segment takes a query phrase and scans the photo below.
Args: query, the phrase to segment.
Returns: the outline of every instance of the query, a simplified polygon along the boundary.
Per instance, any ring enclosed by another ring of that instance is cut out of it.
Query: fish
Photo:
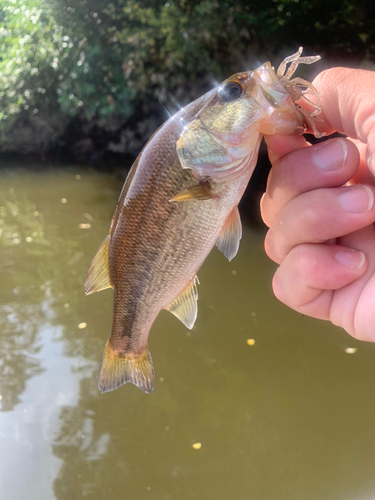
[[[237,254],[242,233],[238,204],[250,179],[256,163],[261,139],[264,134],[304,134],[308,123],[318,135],[315,123],[320,111],[319,97],[312,85],[304,80],[290,78],[300,63],[309,64],[318,60],[319,56],[301,57],[302,47],[298,52],[283,61],[276,74],[269,61],[256,69],[235,74],[170,117],[152,136],[135,161],[126,179],[107,235],[93,259],[85,283],[85,295],[109,288],[115,289],[111,333],[105,345],[101,360],[97,385],[102,393],[114,390],[129,382],[148,393],[153,390],[155,377],[153,362],[148,347],[148,337],[152,325],[161,310],[167,310],[175,316],[189,329],[193,328],[197,315],[198,283],[197,272],[215,244],[229,261]],[[297,103],[300,98],[311,104],[309,113]]]

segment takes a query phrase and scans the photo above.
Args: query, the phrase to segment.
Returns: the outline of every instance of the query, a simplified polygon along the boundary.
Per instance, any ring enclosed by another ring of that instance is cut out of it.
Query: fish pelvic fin
[[[194,325],[197,315],[198,310],[197,305],[198,294],[197,285],[200,283],[196,275],[193,279],[177,297],[174,301],[165,308],[167,310],[177,317],[187,328],[192,329]]]
[[[192,200],[199,201],[215,199],[219,198],[218,194],[213,193],[211,189],[208,181],[203,183],[192,187],[186,190],[180,192],[170,200],[171,202],[192,201]]]
[[[153,390],[155,377],[152,359],[149,351],[147,350],[142,354],[138,354],[119,352],[112,349],[108,340],[106,343],[103,353],[98,378],[98,387],[101,393],[112,391],[129,382],[133,383],[147,394]]]
[[[242,227],[238,207],[235,207],[229,216],[216,243],[216,245],[218,248],[225,256],[230,261],[235,257],[238,251],[241,237],[242,237]]]
[[[85,283],[85,294],[88,295],[111,287],[113,288],[110,277],[109,271],[109,267],[108,256],[109,252],[110,236],[108,235],[104,240],[100,246],[91,263],[87,277]]]

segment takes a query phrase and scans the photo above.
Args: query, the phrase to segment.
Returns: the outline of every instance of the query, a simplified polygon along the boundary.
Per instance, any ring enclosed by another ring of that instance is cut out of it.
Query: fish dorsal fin
[[[217,248],[228,258],[229,262],[235,257],[238,251],[240,240],[242,236],[242,227],[238,207],[235,207],[229,216],[216,243]]]
[[[85,294],[88,295],[111,287],[113,288],[110,278],[109,269],[108,256],[109,250],[110,236],[108,235],[104,240],[100,246],[91,263],[90,267],[85,283]]]
[[[217,194],[213,193],[207,181],[203,183],[192,187],[186,190],[180,192],[169,201],[175,202],[188,201],[194,201],[192,200],[200,201],[214,199],[219,197]]]
[[[148,394],[153,390],[155,377],[151,355],[147,349],[141,354],[137,354],[114,351],[107,340],[103,353],[98,378],[98,387],[101,393],[112,391],[129,382],[134,384]]]
[[[200,283],[196,275],[193,279],[177,297],[170,305],[164,308],[176,316],[187,328],[191,329],[194,325],[197,315],[197,302],[198,296],[197,285]]]

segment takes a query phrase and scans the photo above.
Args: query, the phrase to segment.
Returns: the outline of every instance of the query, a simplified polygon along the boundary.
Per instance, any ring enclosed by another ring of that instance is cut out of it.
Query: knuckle
[[[268,257],[272,260],[277,263],[280,263],[281,261],[278,250],[277,239],[275,236],[275,232],[271,227],[267,233],[265,239],[264,245],[265,251]]]
[[[289,231],[299,235],[303,235],[307,229],[309,233],[316,232],[321,226],[322,221],[320,212],[315,205],[312,198],[309,193],[306,193],[294,200],[296,201],[290,204],[290,221],[288,224]]]
[[[284,283],[281,276],[280,275],[280,268],[278,268],[273,277],[272,284],[273,293],[278,300],[283,303],[287,303],[287,301],[284,287]]]
[[[290,268],[283,262],[276,271],[273,277],[272,284],[273,293],[278,300],[288,306],[295,309],[296,289],[298,285],[294,279],[292,280],[289,278],[290,274]]]
[[[269,199],[267,191],[263,194],[263,195],[260,202],[260,209],[261,215],[263,222],[267,225],[265,226],[270,227],[272,223],[272,219],[270,214],[269,203]]]
[[[307,244],[302,244],[293,248],[290,253],[290,257],[294,263],[294,268],[296,279],[299,279],[301,281],[305,281],[306,275],[307,273],[312,276],[316,275],[319,269],[319,263],[310,250],[311,245]]]

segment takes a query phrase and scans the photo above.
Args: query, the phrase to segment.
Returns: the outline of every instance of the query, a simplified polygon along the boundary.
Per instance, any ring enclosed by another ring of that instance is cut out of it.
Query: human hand
[[[337,131],[347,135],[348,139],[337,138],[312,146],[301,136],[268,136],[266,140],[272,165],[266,191],[261,204],[262,217],[269,228],[265,242],[265,248],[269,257],[279,265],[273,279],[273,289],[277,298],[293,309],[306,315],[330,321],[358,339],[375,342],[375,181],[371,173],[375,174],[375,73],[361,70],[334,68],[321,73],[313,83],[321,96],[323,124],[318,124],[319,130],[329,133]]]

